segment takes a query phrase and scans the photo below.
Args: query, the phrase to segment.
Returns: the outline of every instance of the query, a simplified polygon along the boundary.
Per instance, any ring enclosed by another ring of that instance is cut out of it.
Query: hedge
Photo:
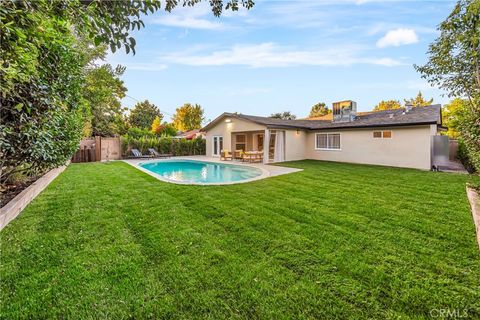
[[[155,148],[159,153],[170,153],[176,156],[199,155],[206,155],[206,140],[200,137],[191,140],[168,137],[150,137],[132,138],[128,136],[125,136],[121,138],[122,144],[122,152],[124,157],[131,155],[130,151],[134,148],[139,150],[144,154],[148,154],[148,148]]]

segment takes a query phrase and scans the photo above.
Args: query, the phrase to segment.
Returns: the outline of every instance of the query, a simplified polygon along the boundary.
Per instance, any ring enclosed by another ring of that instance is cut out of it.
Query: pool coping
[[[232,161],[221,161],[216,158],[211,158],[204,156],[178,156],[178,157],[150,159],[124,159],[123,162],[127,163],[141,171],[159,180],[164,182],[182,185],[218,186],[221,185],[231,185],[256,181],[275,176],[297,172],[303,171],[303,169],[284,167],[276,165],[274,166],[256,163],[248,163]],[[174,160],[187,160],[200,162],[219,163],[217,164],[234,165],[255,168],[261,170],[262,173],[258,176],[253,178],[237,181],[227,182],[211,183],[191,182],[171,180],[142,167],[141,164],[168,161]]]

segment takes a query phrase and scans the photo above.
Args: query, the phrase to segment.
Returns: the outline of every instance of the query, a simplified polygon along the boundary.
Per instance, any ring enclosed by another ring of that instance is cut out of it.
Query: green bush
[[[205,155],[206,151],[206,139],[198,138],[190,140],[184,139],[178,139],[170,137],[145,136],[137,138],[127,135],[121,138],[122,144],[122,153],[125,157],[130,155],[130,150],[135,148],[146,154],[149,148],[154,148],[160,153],[170,153],[176,156],[199,155]]]
[[[472,103],[472,107],[465,110],[463,118],[460,120],[459,137],[459,141],[462,149],[462,157],[464,153],[464,155],[467,163],[469,172],[480,172],[480,105],[479,107],[480,102]],[[460,155],[460,149],[459,152]]]
[[[470,161],[466,145],[465,144],[462,139],[458,139],[458,152],[457,157],[461,162],[467,171],[471,173],[475,171],[473,166],[471,162]]]
[[[156,135],[156,134],[147,129],[137,128],[139,127],[132,127],[130,128],[129,128],[126,135],[131,138],[135,139],[139,139],[143,137],[155,137]]]
[[[458,157],[469,173],[480,172],[480,104],[474,100],[472,102],[466,101],[455,112],[455,124],[449,128],[458,133]]]
[[[0,96],[1,113],[0,136],[0,148],[2,156],[1,184],[8,182],[10,176],[17,172],[33,175],[65,163],[77,149],[81,137],[85,110],[85,102],[82,94],[83,70],[86,59],[84,54],[77,44],[77,37],[68,21],[62,17],[56,17],[47,9],[48,5],[43,1],[30,6],[23,2],[2,2],[2,23],[0,27],[1,46],[0,69],[2,92]],[[32,9],[37,5],[39,9]]]

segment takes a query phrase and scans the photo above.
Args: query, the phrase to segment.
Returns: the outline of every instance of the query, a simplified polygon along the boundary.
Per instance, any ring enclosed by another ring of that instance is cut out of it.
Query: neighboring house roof
[[[196,129],[192,130],[184,132],[177,134],[176,138],[180,138],[191,139],[195,138],[198,134],[203,134],[200,131],[200,129]]]
[[[232,113],[224,113],[205,126],[201,131],[207,131],[223,119],[227,117],[235,118],[250,121],[274,129],[276,128],[318,130],[349,128],[382,127],[387,126],[404,126],[426,124],[436,124],[441,125],[441,105],[433,105],[429,106],[412,108],[410,111],[406,112],[404,108],[399,109],[373,112],[358,113],[357,117],[353,121],[345,122],[334,122],[331,120],[310,120],[306,119],[296,120],[287,120]]]

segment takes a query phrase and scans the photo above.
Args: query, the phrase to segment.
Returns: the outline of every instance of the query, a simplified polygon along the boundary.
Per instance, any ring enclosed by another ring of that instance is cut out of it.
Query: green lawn
[[[480,318],[480,252],[475,241],[474,228],[464,188],[469,176],[403,169],[312,161],[302,161],[285,164],[305,171],[249,183],[226,186],[183,186],[161,182],[122,162],[82,164],[72,164],[15,220],[1,232],[1,318],[148,318],[290,318],[390,318],[429,317],[431,309],[446,309],[467,312],[469,318]]]

